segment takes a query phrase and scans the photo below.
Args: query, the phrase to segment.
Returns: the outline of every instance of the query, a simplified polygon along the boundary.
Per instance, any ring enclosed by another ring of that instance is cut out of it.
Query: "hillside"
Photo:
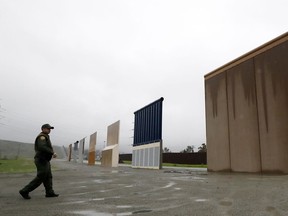
[[[34,144],[30,143],[25,143],[13,141],[4,140],[0,140],[0,159],[14,159],[18,157],[21,158],[33,158],[35,153],[34,150]],[[53,146],[54,151],[57,153],[59,159],[61,159],[65,158],[65,152],[63,148],[64,147],[57,146]]]

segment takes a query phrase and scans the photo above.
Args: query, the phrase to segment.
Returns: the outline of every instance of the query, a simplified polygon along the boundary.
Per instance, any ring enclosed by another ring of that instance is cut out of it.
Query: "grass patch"
[[[34,163],[34,160],[30,159],[7,159],[3,160],[0,160],[0,173],[23,173],[34,172],[36,171],[36,167]]]
[[[132,164],[132,161],[127,161],[125,160],[121,162],[124,164]]]
[[[181,164],[167,163],[163,163],[163,166],[174,167],[183,167],[198,168],[207,168],[207,165],[203,164]]]
[[[166,163],[161,164],[164,166],[171,167],[183,167],[198,168],[207,168],[207,165],[203,164],[199,165],[195,164],[182,164]],[[133,162],[129,161],[123,161],[124,164],[130,164]]]

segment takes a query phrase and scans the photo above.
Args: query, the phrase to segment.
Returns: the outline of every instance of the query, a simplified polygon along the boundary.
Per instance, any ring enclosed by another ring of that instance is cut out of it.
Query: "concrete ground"
[[[112,216],[135,215],[167,215],[216,216],[264,216],[268,215],[275,216],[288,215],[288,175],[263,175],[257,174],[207,173],[206,169],[190,169],[164,168],[160,170],[153,170],[133,169],[128,166],[121,166],[117,168],[104,168],[98,165],[90,166],[57,160],[53,160],[53,164],[60,169],[54,171],[54,190],[61,195],[56,198],[45,198],[43,185],[30,193],[32,200],[24,200],[17,192],[34,177],[35,173],[23,174],[0,174],[0,215],[11,216],[29,216],[33,215],[54,216]]]

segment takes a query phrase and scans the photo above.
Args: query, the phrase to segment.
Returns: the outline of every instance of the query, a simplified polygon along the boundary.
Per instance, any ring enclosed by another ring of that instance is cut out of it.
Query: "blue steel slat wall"
[[[160,141],[162,138],[162,106],[164,98],[162,96],[161,98],[134,112],[134,137],[133,146],[136,146],[146,144],[152,142]]]

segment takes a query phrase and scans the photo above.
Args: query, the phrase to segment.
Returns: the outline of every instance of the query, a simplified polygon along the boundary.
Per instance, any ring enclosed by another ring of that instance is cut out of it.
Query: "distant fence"
[[[163,163],[186,164],[207,164],[207,156],[206,152],[198,152],[196,153],[163,153]],[[119,157],[119,161],[132,161],[132,154],[120,154]]]
[[[0,140],[0,159],[9,159],[28,158],[34,158],[35,152],[33,143],[25,143],[14,141]],[[54,151],[57,153],[57,158],[64,158],[66,157],[64,149],[60,146],[53,146]]]

